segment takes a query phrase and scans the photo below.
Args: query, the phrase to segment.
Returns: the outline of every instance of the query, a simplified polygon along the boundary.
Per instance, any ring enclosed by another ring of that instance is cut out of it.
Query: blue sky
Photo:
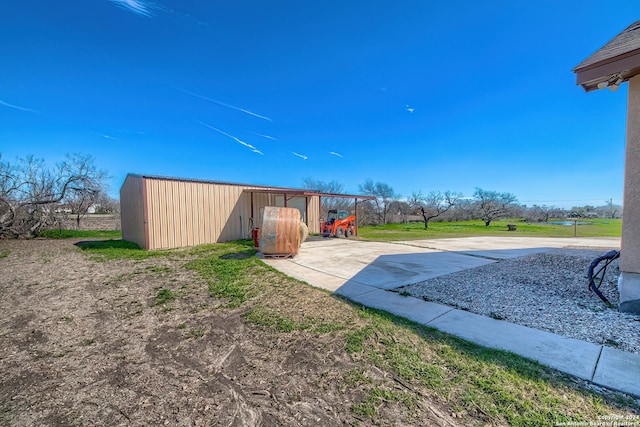
[[[605,90],[587,94],[576,84],[572,68],[640,17],[640,2],[620,0],[612,8],[599,1],[332,1],[314,2],[297,0],[220,2],[187,0],[20,0],[0,4],[0,153],[5,161],[32,154],[52,164],[75,152],[93,155],[99,167],[110,171],[112,192],[115,196],[128,172],[300,188],[304,178],[340,181],[351,194],[368,178],[390,184],[398,193],[409,197],[413,191],[449,190],[471,195],[475,187],[515,193],[521,203],[566,206],[622,202],[627,84],[615,93]]]

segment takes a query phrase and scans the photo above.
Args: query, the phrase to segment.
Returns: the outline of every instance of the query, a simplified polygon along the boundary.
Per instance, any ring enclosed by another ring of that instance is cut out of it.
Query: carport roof
[[[640,21],[636,21],[573,69],[576,74],[577,84],[582,86],[586,92],[598,89],[600,85],[606,87],[619,84],[640,73]]]
[[[284,188],[273,187],[271,188],[248,188],[242,191],[252,193],[283,194],[294,196],[316,196],[325,197],[348,198],[353,198],[365,200],[372,200],[376,198],[372,196],[358,195],[320,192],[315,190]]]

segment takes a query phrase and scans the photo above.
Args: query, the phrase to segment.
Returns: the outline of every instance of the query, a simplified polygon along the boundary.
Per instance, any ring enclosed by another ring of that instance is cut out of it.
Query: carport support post
[[[354,200],[354,215],[356,219],[356,231],[355,235],[358,236],[359,232],[359,224],[357,207],[358,203],[358,199],[356,197]]]
[[[621,272],[618,283],[619,297],[620,295],[619,311],[640,314],[640,74],[629,79],[628,94],[627,126],[624,183],[623,220],[620,268]]]

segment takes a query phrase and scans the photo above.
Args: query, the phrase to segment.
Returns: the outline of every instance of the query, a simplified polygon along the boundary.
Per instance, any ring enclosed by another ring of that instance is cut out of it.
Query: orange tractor
[[[324,237],[350,237],[356,234],[357,228],[355,215],[349,215],[348,211],[338,210],[329,210],[327,221],[322,224],[321,232]]]

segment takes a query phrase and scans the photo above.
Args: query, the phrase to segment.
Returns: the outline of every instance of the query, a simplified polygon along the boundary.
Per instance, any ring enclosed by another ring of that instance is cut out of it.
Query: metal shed
[[[134,242],[148,250],[165,249],[229,241],[251,237],[252,228],[261,226],[262,211],[266,206],[293,207],[300,209],[302,220],[307,224],[310,233],[320,233],[320,198],[324,196],[354,198],[357,207],[358,199],[365,200],[371,197],[357,195],[327,194],[309,190],[191,179],[176,178],[146,175],[128,174],[120,190],[121,214],[123,239]]]

